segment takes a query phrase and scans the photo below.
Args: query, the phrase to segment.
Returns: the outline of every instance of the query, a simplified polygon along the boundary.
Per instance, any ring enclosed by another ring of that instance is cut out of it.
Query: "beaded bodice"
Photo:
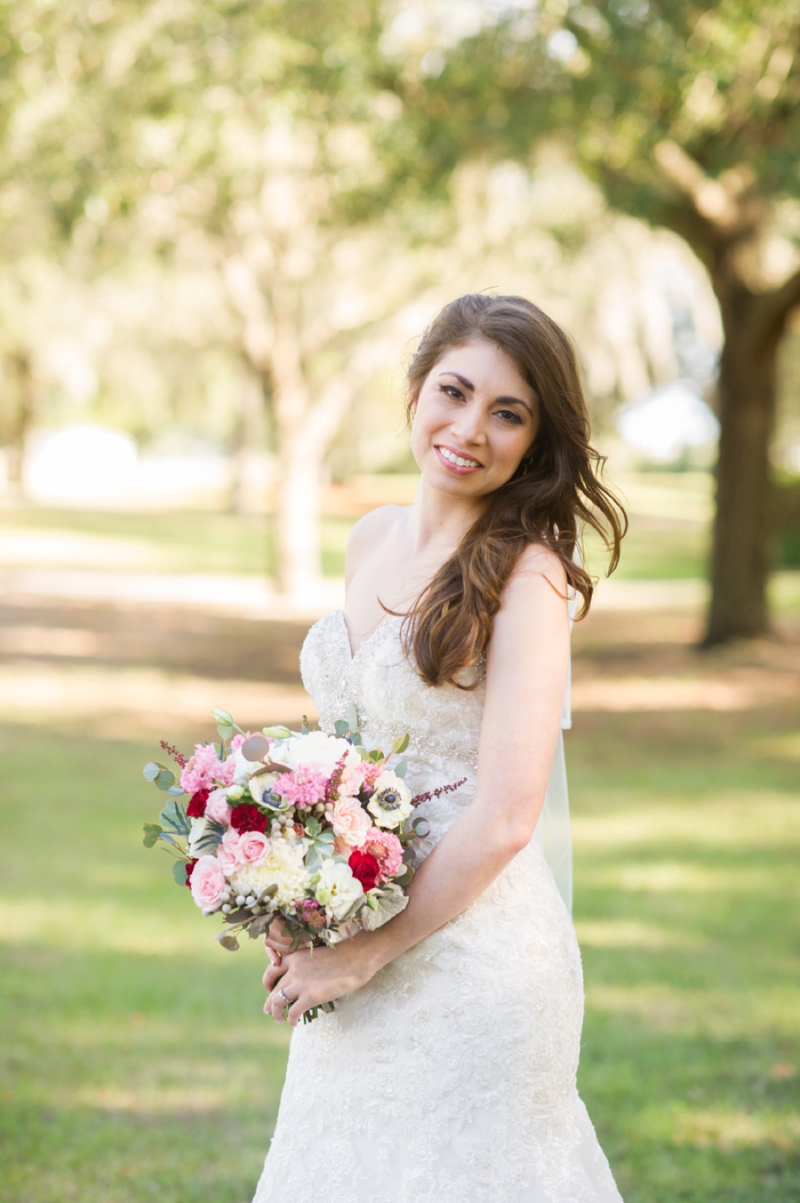
[[[477,770],[478,747],[485,694],[485,669],[483,661],[463,672],[463,684],[476,684],[470,691],[449,684],[435,688],[425,684],[405,654],[400,637],[401,617],[388,615],[352,655],[343,611],[335,610],[326,614],[310,629],[301,653],[302,682],[318,708],[321,728],[331,734],[336,720],[346,718],[350,704],[355,705],[365,746],[388,749],[396,736],[409,733],[407,782],[414,793],[465,780],[459,791],[441,796],[419,809],[431,821],[433,841],[439,838],[473,795]]]

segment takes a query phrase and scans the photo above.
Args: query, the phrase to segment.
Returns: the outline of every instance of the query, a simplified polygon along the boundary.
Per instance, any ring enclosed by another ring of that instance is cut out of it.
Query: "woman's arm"
[[[496,617],[487,658],[486,699],[480,738],[478,784],[472,802],[424,861],[409,889],[409,904],[402,913],[374,932],[363,932],[332,949],[299,950],[269,967],[263,979],[270,995],[265,1009],[283,1020],[285,1004],[275,988],[282,989],[289,999],[296,999],[288,1012],[289,1021],[296,1025],[305,1010],[360,987],[382,967],[458,915],[477,899],[530,839],[542,808],[559,731],[569,654],[569,633],[566,578],[559,560],[546,549],[532,546],[526,549],[504,593],[502,605]]]

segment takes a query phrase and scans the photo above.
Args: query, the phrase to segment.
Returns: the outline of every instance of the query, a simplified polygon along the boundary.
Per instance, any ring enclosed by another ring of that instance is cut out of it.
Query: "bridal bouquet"
[[[198,744],[189,759],[163,740],[162,745],[180,767],[179,777],[156,761],[145,765],[143,775],[169,796],[157,823],[144,824],[144,846],[165,845],[174,857],[173,874],[178,885],[188,885],[195,903],[205,915],[220,914],[226,928],[217,938],[226,949],[238,949],[237,932],[256,938],[276,919],[282,919],[296,947],[305,942],[331,945],[361,930],[377,928],[408,905],[404,888],[412,878],[416,845],[428,834],[426,820],[411,817],[414,805],[430,795],[413,798],[404,781],[405,762],[388,763],[408,747],[408,735],[396,739],[389,753],[363,747],[353,706],[348,719],[336,723],[333,737],[304,727],[298,733],[277,725],[257,734],[242,731],[226,711],[214,710],[220,743]]]

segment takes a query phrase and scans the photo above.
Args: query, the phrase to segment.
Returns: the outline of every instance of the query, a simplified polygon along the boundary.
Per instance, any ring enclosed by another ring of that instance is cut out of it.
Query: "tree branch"
[[[782,326],[792,309],[800,304],[800,268],[782,284],[768,295],[768,309],[771,319]]]
[[[708,230],[710,244],[720,246],[740,239],[754,228],[758,220],[750,202],[755,181],[752,169],[744,164],[725,172],[719,180],[706,175],[699,164],[674,141],[662,140],[654,148],[654,159],[664,178],[670,183],[687,199]]]

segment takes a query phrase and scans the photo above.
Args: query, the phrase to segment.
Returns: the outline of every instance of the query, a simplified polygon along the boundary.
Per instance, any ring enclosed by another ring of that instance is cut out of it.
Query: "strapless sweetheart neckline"
[[[340,616],[342,629],[350,661],[355,661],[361,651],[365,647],[376,637],[383,627],[395,620],[402,620],[403,615],[388,614],[372,628],[372,629],[358,644],[354,651],[346,615],[344,609],[338,609],[330,612]]]

